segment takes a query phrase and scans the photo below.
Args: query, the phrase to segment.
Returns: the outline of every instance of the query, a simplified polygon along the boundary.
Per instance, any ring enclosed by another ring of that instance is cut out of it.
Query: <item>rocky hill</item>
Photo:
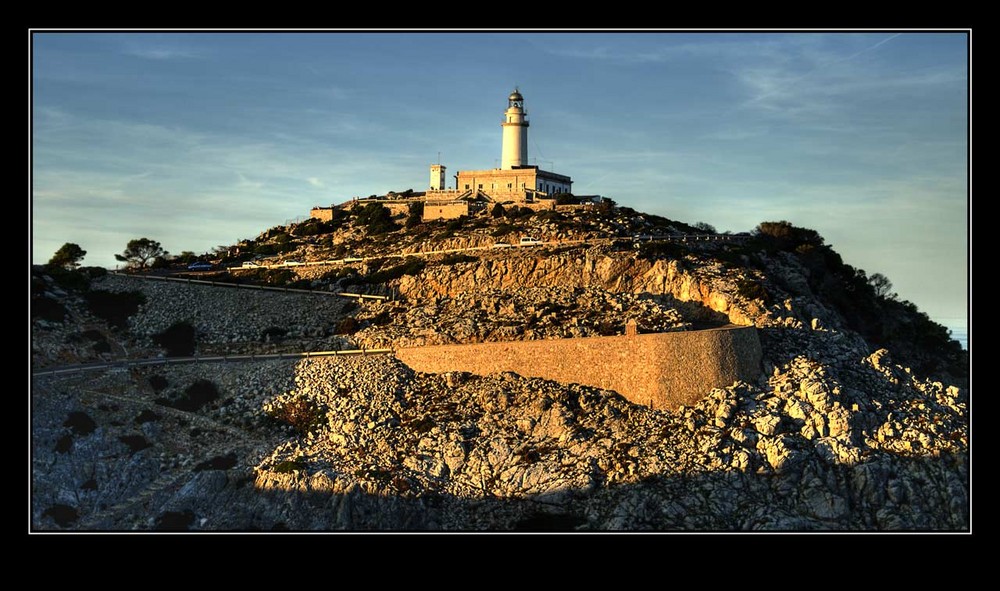
[[[164,355],[174,325],[191,326],[185,345],[202,354],[319,350],[621,334],[628,319],[647,332],[695,329],[729,323],[758,326],[764,358],[759,379],[709,391],[696,406],[661,411],[630,403],[614,392],[514,375],[418,374],[391,356],[136,367],[32,378],[32,526],[38,530],[828,530],[969,530],[970,524],[968,357],[914,306],[877,292],[863,272],[848,266],[813,232],[785,224],[762,225],[750,239],[691,242],[635,242],[633,236],[704,233],[684,224],[618,207],[564,212],[526,212],[426,224],[397,220],[398,229],[365,226],[361,212],[271,230],[231,248],[228,263],[268,254],[305,261],[347,256],[366,259],[349,265],[234,272],[243,279],[330,292],[345,289],[395,296],[395,301],[354,303],[327,295],[280,293],[167,283],[38,268],[33,275],[32,357],[35,368],[81,361]],[[533,249],[494,249],[393,259],[386,255],[491,245],[525,235],[573,242]]]

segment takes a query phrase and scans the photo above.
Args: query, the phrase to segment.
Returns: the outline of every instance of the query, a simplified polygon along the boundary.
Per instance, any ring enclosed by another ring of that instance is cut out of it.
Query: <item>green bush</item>
[[[215,384],[209,380],[199,379],[192,383],[180,396],[156,398],[155,402],[160,405],[190,412],[196,412],[219,397],[219,393]]]
[[[288,332],[286,328],[277,326],[270,326],[262,331],[260,342],[279,342]]]
[[[334,334],[343,335],[353,334],[359,330],[360,326],[357,320],[353,317],[347,317],[337,323],[334,329]]]
[[[209,470],[227,470],[236,466],[237,462],[236,454],[230,453],[226,455],[216,456],[210,459],[197,464],[193,469],[194,472]]]
[[[69,505],[61,504],[54,504],[46,509],[43,513],[43,517],[51,517],[59,527],[66,527],[72,524],[78,520],[79,514],[77,510]]]
[[[468,219],[467,216],[462,215],[457,218],[450,220],[446,223],[445,228],[446,232],[454,232],[460,230]]]
[[[96,422],[88,415],[81,411],[72,411],[68,416],[63,426],[71,429],[74,434],[81,436],[88,435],[96,430]]]
[[[681,244],[673,242],[646,242],[640,244],[638,251],[638,258],[651,261],[663,259],[681,259],[690,252],[688,248]]]
[[[334,282],[344,278],[355,277],[359,274],[356,269],[352,267],[339,267],[326,272],[321,275],[319,279],[325,281]]]
[[[133,434],[135,435],[125,435],[118,438],[124,444],[129,447],[131,453],[135,453],[152,446],[142,435]]]
[[[158,517],[155,524],[154,529],[158,531],[187,531],[195,519],[195,514],[190,510],[181,511],[169,511],[165,512]]]
[[[188,357],[194,354],[196,343],[196,331],[193,325],[187,321],[178,321],[160,333],[153,335],[152,339],[154,343],[164,348],[168,357]]]
[[[148,378],[148,382],[155,392],[160,392],[168,386],[168,381],[164,376],[159,374],[155,374]]]
[[[296,398],[270,412],[271,417],[292,427],[299,433],[304,435],[311,432],[318,432],[326,423],[326,407],[306,398]]]
[[[741,296],[749,300],[760,300],[767,304],[771,302],[770,296],[764,287],[759,283],[750,279],[740,279],[737,284],[737,293]]]
[[[285,460],[280,462],[273,467],[273,471],[279,473],[291,473],[298,470],[301,470],[307,467],[307,464],[301,457],[294,460]]]
[[[48,270],[48,273],[59,287],[68,292],[86,292],[90,287],[91,277],[90,273],[81,269],[68,269],[61,267],[53,267]]]
[[[119,292],[112,292],[100,290],[93,290],[84,294],[84,298],[91,313],[107,321],[111,326],[122,329],[127,327],[128,318],[137,312],[140,306],[146,302],[145,294],[137,291]]]
[[[388,208],[377,202],[373,202],[365,205],[357,214],[356,223],[366,228],[368,235],[374,235],[381,234],[393,231],[398,229],[398,225],[392,221],[392,215]]]
[[[31,314],[32,318],[44,320],[51,322],[62,322],[66,316],[67,310],[63,304],[51,298],[42,296],[33,298],[31,304]]]
[[[824,239],[815,230],[797,227],[784,220],[777,222],[761,222],[753,232],[764,244],[769,250],[793,251],[803,246],[817,247],[824,245]]]
[[[426,266],[426,262],[420,258],[414,257],[407,257],[401,264],[382,270],[371,273],[364,277],[361,283],[374,284],[383,284],[406,275],[417,275]]]
[[[515,232],[518,228],[514,225],[505,223],[499,225],[495,228],[491,234],[494,237],[499,237]]]
[[[447,266],[469,262],[474,262],[479,260],[478,257],[464,253],[448,253],[442,257],[442,258],[438,264]]]

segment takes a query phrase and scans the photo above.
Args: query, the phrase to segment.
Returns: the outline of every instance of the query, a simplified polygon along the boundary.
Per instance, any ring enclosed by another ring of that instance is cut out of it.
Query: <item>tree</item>
[[[192,251],[182,251],[174,260],[177,262],[184,264],[189,264],[198,260],[197,255]]]
[[[357,215],[357,223],[366,227],[368,235],[382,234],[396,230],[398,227],[392,220],[391,211],[380,203],[374,202],[366,205]]]
[[[498,203],[494,205],[491,211],[492,218],[499,218],[505,215],[505,209],[502,204]]]
[[[159,242],[146,238],[129,240],[125,250],[120,254],[115,255],[116,260],[124,262],[130,267],[142,270],[146,268],[153,261],[157,258],[163,258],[167,256],[168,252],[162,248]]]
[[[892,292],[893,285],[889,279],[884,275],[880,273],[874,273],[868,278],[868,282],[874,290],[876,296],[885,299],[894,300],[898,297],[897,294]]]
[[[824,245],[824,239],[815,230],[797,227],[785,220],[777,222],[761,222],[754,231],[755,235],[770,243],[778,250],[794,251],[801,246],[818,247]]]
[[[53,255],[48,264],[49,266],[62,268],[68,270],[72,270],[79,266],[80,262],[86,254],[85,250],[75,243],[65,243]]]
[[[717,232],[715,227],[708,223],[700,221],[692,225],[693,227],[704,232],[713,234]]]

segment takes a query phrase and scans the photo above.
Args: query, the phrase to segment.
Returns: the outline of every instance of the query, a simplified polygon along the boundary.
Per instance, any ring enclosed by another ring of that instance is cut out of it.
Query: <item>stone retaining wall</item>
[[[755,327],[732,327],[705,330],[621,336],[415,347],[397,349],[396,356],[416,371],[436,373],[462,371],[483,375],[505,371],[567,383],[576,383],[614,390],[632,402],[660,409],[676,409],[683,405],[692,405],[709,393],[712,388],[727,386],[738,380],[753,381],[761,374],[761,348]]]

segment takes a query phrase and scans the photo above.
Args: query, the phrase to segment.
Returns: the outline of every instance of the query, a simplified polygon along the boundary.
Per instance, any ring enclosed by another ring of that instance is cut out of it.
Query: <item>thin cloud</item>
[[[132,45],[124,49],[124,54],[145,59],[161,61],[170,60],[177,60],[198,59],[203,57],[200,53],[190,48],[165,46],[154,46]]]

